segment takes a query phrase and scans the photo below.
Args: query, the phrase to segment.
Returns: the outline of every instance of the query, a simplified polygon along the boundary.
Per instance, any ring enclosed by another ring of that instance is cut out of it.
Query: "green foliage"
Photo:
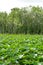
[[[43,9],[41,7],[37,6],[38,7],[26,7],[19,9],[21,8],[14,8],[10,10],[12,11],[8,14],[5,12],[0,12],[0,33],[19,33],[17,34],[21,33],[28,34],[26,33],[37,34],[43,34]]]
[[[14,34],[16,35],[12,35],[6,34],[8,35],[4,34],[2,35],[1,33],[0,36],[0,65],[43,65],[43,35],[25,35],[21,34],[20,36],[20,34],[18,35]]]

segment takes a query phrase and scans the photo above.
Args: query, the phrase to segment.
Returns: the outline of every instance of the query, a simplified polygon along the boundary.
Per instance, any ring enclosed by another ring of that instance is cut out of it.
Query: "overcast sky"
[[[37,6],[38,5],[43,7],[43,0],[0,0],[0,11],[5,11],[10,12],[11,9],[15,7],[23,7],[31,5],[33,6],[33,5]]]

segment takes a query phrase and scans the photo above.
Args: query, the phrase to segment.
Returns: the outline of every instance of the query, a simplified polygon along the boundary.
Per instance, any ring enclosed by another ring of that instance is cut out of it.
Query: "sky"
[[[17,7],[21,8],[22,7],[26,7],[32,5],[33,6],[37,6],[38,5],[43,7],[43,0],[0,0],[0,11],[5,11],[9,13],[10,12],[12,8]]]

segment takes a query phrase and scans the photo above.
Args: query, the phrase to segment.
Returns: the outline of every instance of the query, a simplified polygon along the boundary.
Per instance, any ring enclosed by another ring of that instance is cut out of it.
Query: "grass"
[[[10,34],[12,35],[8,34],[0,34],[0,65],[43,65],[43,35],[31,35],[29,34],[25,35],[21,34],[15,35],[17,34]]]

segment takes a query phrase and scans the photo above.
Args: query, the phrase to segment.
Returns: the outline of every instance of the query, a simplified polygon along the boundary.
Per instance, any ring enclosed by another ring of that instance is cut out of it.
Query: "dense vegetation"
[[[39,34],[43,34],[43,8],[41,7],[36,6],[38,7],[33,7],[29,6],[31,7],[26,7],[19,9],[21,8],[14,8],[10,10],[12,11],[8,14],[5,12],[0,12],[0,33],[25,33],[25,34],[29,33],[36,34],[34,33]]]
[[[38,6],[36,7],[35,7],[29,6],[31,7],[26,7],[19,9],[21,8],[14,8],[10,10],[12,11],[8,14],[5,12],[0,12],[0,33],[6,33],[4,34],[0,34],[0,65],[43,65],[43,35],[35,35],[38,34],[43,34],[43,8]],[[34,35],[28,35],[30,34],[36,34]],[[15,32],[15,36],[14,34]],[[7,33],[9,34],[6,34]]]
[[[21,34],[17,35],[12,35],[6,34],[8,35],[4,34],[5,35],[0,34],[0,65],[43,65],[43,35],[38,36],[40,35],[19,35]]]

